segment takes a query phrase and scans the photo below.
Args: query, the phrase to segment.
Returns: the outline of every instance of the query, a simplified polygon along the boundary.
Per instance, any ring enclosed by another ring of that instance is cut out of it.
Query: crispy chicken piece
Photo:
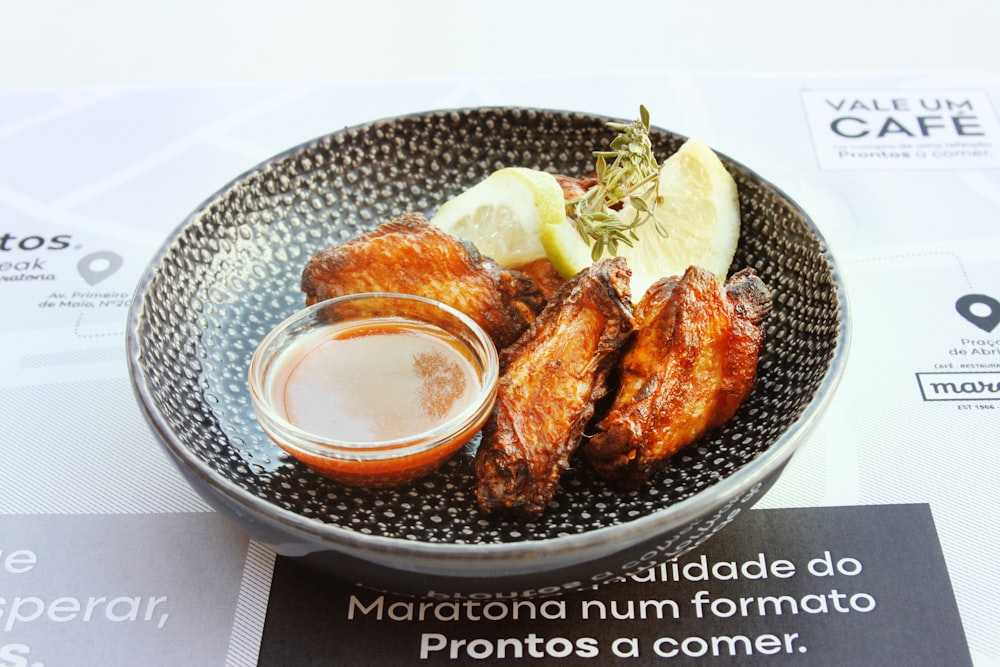
[[[614,403],[585,448],[585,454],[602,476],[623,481],[628,487],[640,484],[666,459],[708,431],[728,420],[754,388],[758,356],[763,338],[763,322],[771,311],[771,292],[750,268],[735,274],[723,289],[713,273],[691,266],[682,277],[665,278],[653,284],[635,308],[637,333],[620,357],[621,381]]]
[[[558,272],[553,264],[546,256],[521,265],[514,267],[516,270],[532,278],[547,300],[552,298],[566,281]]]
[[[598,182],[596,174],[588,174],[580,177],[576,177],[560,174],[554,174],[555,178],[562,189],[566,201],[570,201],[586,194],[587,190]]]
[[[309,305],[338,296],[364,292],[394,292],[418,295],[445,303],[466,314],[482,326],[500,349],[507,346],[519,337],[545,305],[545,298],[531,278],[519,272],[504,269],[493,260],[480,254],[474,247],[430,224],[421,213],[408,213],[382,224],[374,230],[338,246],[321,251],[311,258],[304,269],[301,286]]]
[[[531,517],[542,512],[557,491],[559,479],[595,410],[595,402],[605,395],[608,375],[633,327],[629,282],[630,272],[623,258],[604,259],[568,281],[549,303],[525,334],[501,354],[501,376],[496,406],[483,431],[482,440],[473,463],[477,481],[476,496],[482,512],[510,511]]]

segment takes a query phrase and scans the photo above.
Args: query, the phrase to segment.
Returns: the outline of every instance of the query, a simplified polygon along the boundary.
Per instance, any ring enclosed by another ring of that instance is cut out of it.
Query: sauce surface
[[[272,391],[277,406],[291,423],[318,436],[358,442],[372,442],[405,438],[431,429],[447,421],[472,403],[481,386],[481,380],[474,364],[449,335],[433,327],[413,322],[359,324],[329,329],[306,338],[287,351],[280,360]]]

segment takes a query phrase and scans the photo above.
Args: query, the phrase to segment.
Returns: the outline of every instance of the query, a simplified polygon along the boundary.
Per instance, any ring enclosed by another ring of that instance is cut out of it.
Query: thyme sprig
[[[570,216],[582,238],[591,245],[592,260],[596,261],[605,254],[617,255],[619,243],[630,247],[639,239],[634,230],[652,219],[658,232],[666,238],[667,232],[656,220],[653,214],[659,195],[657,188],[660,167],[655,159],[649,137],[650,122],[649,113],[645,106],[640,106],[640,118],[630,123],[608,122],[607,126],[619,133],[611,142],[609,151],[595,151],[595,169],[597,182],[584,195],[569,202]],[[624,204],[630,204],[637,212],[632,221],[626,222],[619,211]]]

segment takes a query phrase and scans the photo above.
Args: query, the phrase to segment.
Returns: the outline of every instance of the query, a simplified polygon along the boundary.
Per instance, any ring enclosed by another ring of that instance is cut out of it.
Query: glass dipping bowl
[[[488,335],[468,316],[444,304],[418,296],[387,293],[364,293],[327,300],[303,309],[276,326],[259,344],[249,364],[249,387],[255,415],[266,434],[287,453],[326,476],[351,486],[374,487],[392,486],[412,481],[436,469],[477,434],[491,412],[496,398],[499,373],[497,350]]]

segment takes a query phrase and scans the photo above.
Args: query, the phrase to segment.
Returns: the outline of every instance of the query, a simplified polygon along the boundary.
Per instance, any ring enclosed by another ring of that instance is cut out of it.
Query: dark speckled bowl
[[[752,505],[771,485],[828,402],[845,364],[848,334],[846,301],[838,270],[824,240],[808,217],[776,188],[736,162],[721,156],[739,186],[743,231],[733,268],[753,266],[776,293],[755,391],[731,421],[677,455],[647,485],[631,493],[605,484],[580,460],[564,475],[560,491],[545,514],[533,522],[487,518],[475,508],[470,461],[475,441],[437,472],[408,486],[366,491],[339,485],[305,468],[271,442],[255,421],[247,384],[247,367],[255,347],[273,326],[304,305],[298,282],[305,262],[316,251],[351,238],[404,211],[433,212],[442,202],[504,166],[526,166],[574,175],[592,169],[592,151],[606,146],[613,135],[604,118],[576,113],[525,109],[479,108],[426,113],[380,121],[343,130],[283,153],[232,182],[193,213],[165,243],[139,283],[128,320],[127,344],[135,393],[155,433],[195,488],[253,537],[282,554],[301,557],[332,573],[380,589],[419,595],[533,596],[609,581],[671,559],[702,543]],[[651,138],[660,161],[682,144],[683,137],[655,128]]]

